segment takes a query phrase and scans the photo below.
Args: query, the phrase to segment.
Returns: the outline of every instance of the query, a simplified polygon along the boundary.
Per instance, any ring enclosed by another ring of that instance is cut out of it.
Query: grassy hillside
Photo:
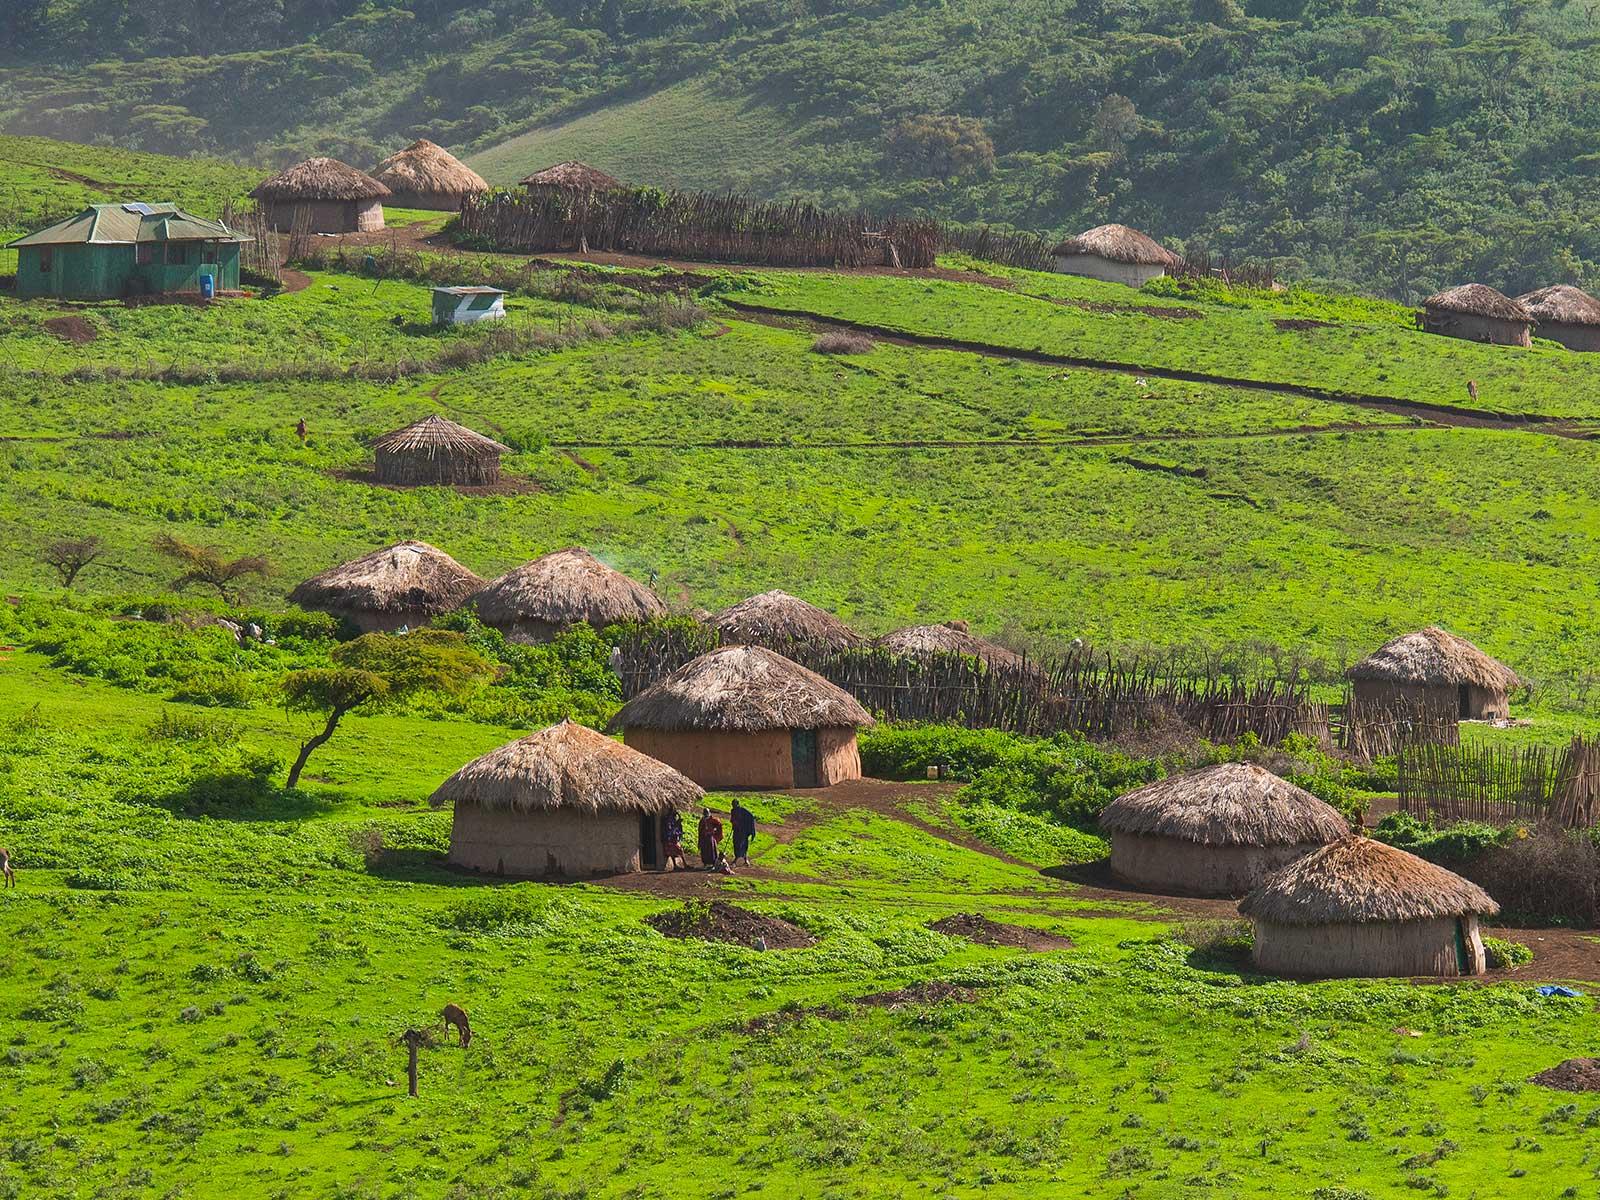
[[[1286,275],[1355,284],[1410,299],[1473,278],[1516,292],[1555,282],[1595,282],[1600,249],[1593,177],[1600,158],[1593,26],[1581,4],[1307,0],[957,1],[934,3],[647,3],[643,0],[408,0],[376,6],[353,0],[285,0],[284,4],[28,0],[0,17],[0,128],[163,151],[251,158],[333,153],[365,167],[418,134],[472,154],[501,182],[547,159],[579,154],[639,182],[682,182],[1064,232],[1119,219],[1172,240],[1275,261]]]

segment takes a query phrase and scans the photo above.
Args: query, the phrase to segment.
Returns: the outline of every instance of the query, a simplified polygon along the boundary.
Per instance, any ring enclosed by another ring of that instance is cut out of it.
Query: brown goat
[[[456,1027],[459,1037],[459,1045],[466,1048],[469,1044],[472,1036],[469,1021],[464,1009],[452,1002],[445,1005],[442,1015],[443,1024],[447,1029],[451,1024]]]

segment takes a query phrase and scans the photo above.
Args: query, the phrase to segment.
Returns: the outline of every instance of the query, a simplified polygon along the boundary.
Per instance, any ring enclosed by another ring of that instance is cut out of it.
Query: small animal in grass
[[[443,1007],[442,1022],[445,1028],[453,1025],[457,1028],[460,1047],[467,1047],[470,1043],[472,1035],[468,1018],[464,1010],[458,1005],[452,1002]]]
[[[302,418],[297,421],[295,429],[296,435],[303,446],[307,442],[308,432],[305,420]]]
[[[15,874],[12,864],[9,850],[0,847],[0,874],[3,874],[4,886],[9,887],[15,887]]]
[[[1478,389],[1475,380],[1469,380],[1467,383],[1467,390],[1470,398],[1475,404],[1478,400]]]

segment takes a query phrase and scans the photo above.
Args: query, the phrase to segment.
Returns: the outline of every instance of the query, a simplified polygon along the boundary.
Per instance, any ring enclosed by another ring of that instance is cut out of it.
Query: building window
[[[218,245],[214,242],[204,242],[202,246],[201,261],[204,263],[213,264],[218,261]]]
[[[187,261],[187,246],[183,243],[168,243],[166,247],[166,260],[169,265],[184,265]]]
[[[141,242],[136,245],[136,265],[150,265],[153,261],[154,244],[147,242]]]
[[[49,274],[53,268],[53,250],[47,247],[40,250],[39,261],[39,269],[41,273]]]

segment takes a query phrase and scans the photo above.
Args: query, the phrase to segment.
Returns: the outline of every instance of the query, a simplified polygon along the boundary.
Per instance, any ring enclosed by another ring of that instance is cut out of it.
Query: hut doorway
[[[658,831],[658,822],[655,814],[641,812],[640,819],[641,865],[646,868],[656,868],[660,866]]]
[[[819,773],[817,731],[813,729],[796,729],[791,731],[791,745],[794,786],[798,788],[814,788],[819,786]]]
[[[1454,945],[1458,969],[1459,973],[1464,976],[1475,974],[1473,965],[1468,951],[1466,935],[1462,918],[1458,917],[1455,922]]]
[[[1468,684],[1463,683],[1458,686],[1458,712],[1461,719],[1468,719],[1472,718],[1470,688]]]

